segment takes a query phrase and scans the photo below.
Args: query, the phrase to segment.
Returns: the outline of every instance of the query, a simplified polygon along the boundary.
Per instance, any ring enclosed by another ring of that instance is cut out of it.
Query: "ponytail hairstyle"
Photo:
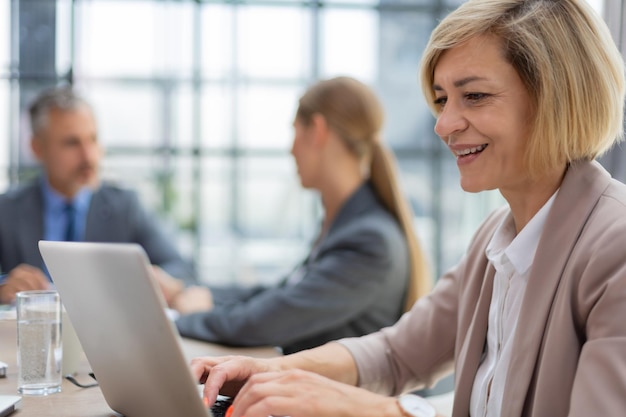
[[[430,272],[427,261],[414,230],[412,211],[403,195],[399,184],[395,159],[390,151],[382,143],[379,136],[384,120],[383,108],[373,91],[364,84],[350,77],[339,77],[318,82],[310,87],[300,99],[296,118],[306,124],[310,123],[314,114],[321,114],[328,124],[353,154],[369,168],[370,180],[378,197],[398,222],[406,238],[410,260],[410,277],[405,298],[404,311],[408,311],[417,299],[430,291],[432,283]]]
[[[381,142],[374,142],[371,165],[370,178],[379,197],[387,209],[394,215],[405,235],[410,256],[410,278],[405,298],[404,311],[408,311],[419,298],[429,293],[432,287],[432,281],[430,269],[424,252],[415,232],[412,211],[403,195],[399,184],[395,158],[390,150],[383,146]]]

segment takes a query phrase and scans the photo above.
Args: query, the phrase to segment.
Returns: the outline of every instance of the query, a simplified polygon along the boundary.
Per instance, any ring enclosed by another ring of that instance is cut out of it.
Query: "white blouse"
[[[490,306],[486,347],[474,380],[470,403],[470,416],[475,417],[500,417],[502,402],[511,355],[513,337],[516,329],[522,301],[531,267],[547,216],[556,196],[556,191],[524,228],[516,235],[514,222],[511,215],[504,219],[494,234],[486,250],[487,257],[496,270]]]

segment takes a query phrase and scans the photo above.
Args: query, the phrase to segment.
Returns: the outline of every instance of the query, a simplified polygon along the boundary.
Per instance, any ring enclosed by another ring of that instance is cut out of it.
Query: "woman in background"
[[[183,287],[182,282],[173,280],[161,273],[157,273],[166,301],[183,315],[175,322],[182,336],[238,346],[271,345],[282,347],[284,354],[314,347],[339,338],[367,334],[394,323],[403,311],[420,296],[428,292],[430,279],[425,260],[414,233],[411,212],[400,191],[392,158],[381,142],[380,133],[383,123],[383,109],[374,93],[362,83],[352,78],[341,77],[319,82],[309,88],[300,99],[294,122],[295,136],[291,152],[294,157],[302,186],[319,192],[325,210],[320,232],[307,258],[277,286],[249,288],[231,287]]]
[[[463,189],[469,192],[498,189],[509,204],[490,215],[477,231],[464,258],[438,282],[432,293],[422,298],[394,326],[360,338],[352,338],[288,356],[266,360],[236,357],[196,359],[191,367],[200,381],[205,381],[205,396],[210,404],[219,391],[236,396],[232,417],[290,416],[295,417],[435,417],[435,411],[423,398],[410,394],[390,397],[431,383],[455,367],[454,417],[554,417],[623,416],[626,409],[626,212],[626,185],[615,180],[594,160],[621,138],[624,106],[624,62],[604,22],[584,0],[469,0],[443,20],[432,34],[421,64],[422,89],[437,118],[435,130],[455,157]]]

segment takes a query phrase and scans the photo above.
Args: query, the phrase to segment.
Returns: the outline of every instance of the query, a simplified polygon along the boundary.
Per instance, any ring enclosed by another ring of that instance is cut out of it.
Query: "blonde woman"
[[[442,277],[429,295],[420,299],[394,326],[360,338],[347,339],[297,354],[270,360],[239,358],[200,358],[191,365],[196,376],[204,382],[209,404],[219,391],[236,395],[232,417],[290,416],[295,417],[403,417],[434,417],[436,412],[425,399],[403,392],[430,384],[454,368],[455,374],[454,417],[552,417],[623,416],[626,409],[626,212],[626,185],[614,180],[594,159],[621,138],[624,94],[624,64],[606,26],[584,0],[468,0],[435,28],[422,60],[421,75],[423,89],[437,119],[435,130],[455,157],[463,189],[469,192],[498,189],[509,204],[488,217],[477,231],[463,260]]]
[[[319,82],[309,88],[301,98],[293,124],[295,135],[291,152],[294,157],[302,186],[319,192],[324,210],[320,233],[307,258],[276,287],[241,288],[194,287],[183,289],[180,282],[169,280],[161,274],[161,286],[170,306],[184,314],[175,323],[183,336],[232,345],[273,345],[282,347],[284,354],[314,347],[342,337],[364,335],[393,324],[404,310],[429,289],[429,277],[423,256],[414,233],[410,211],[399,190],[393,161],[381,142],[380,131],[383,125],[383,110],[374,93],[362,83],[352,78],[341,77]]]

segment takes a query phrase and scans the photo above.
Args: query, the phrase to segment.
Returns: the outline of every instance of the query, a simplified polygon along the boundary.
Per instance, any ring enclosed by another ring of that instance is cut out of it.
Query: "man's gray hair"
[[[47,126],[48,120],[48,115],[51,110],[56,109],[66,111],[76,110],[81,107],[86,107],[91,110],[91,107],[88,102],[71,87],[66,86],[64,87],[57,87],[50,89],[44,91],[36,97],[29,107],[30,125],[32,134],[36,135],[42,131]]]

